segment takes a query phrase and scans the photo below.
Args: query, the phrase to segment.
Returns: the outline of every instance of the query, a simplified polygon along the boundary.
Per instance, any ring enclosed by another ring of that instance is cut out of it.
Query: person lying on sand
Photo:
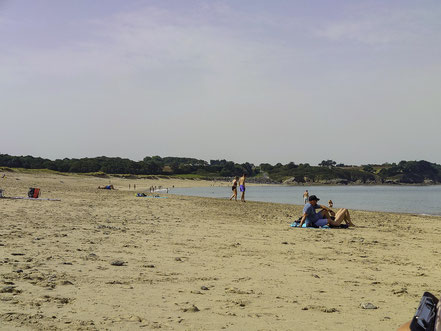
[[[336,213],[335,213],[327,207],[322,205],[317,204],[320,199],[314,195],[309,196],[309,202],[304,206],[303,213],[299,226],[301,228],[305,222],[307,227],[321,227],[327,225],[333,227],[337,227],[341,225],[344,220],[349,226],[355,226],[352,222],[349,213],[348,209],[341,209]],[[323,209],[317,213],[315,209]],[[335,219],[330,218],[335,216]]]
[[[115,190],[114,186],[112,185],[108,185],[101,187],[102,186],[98,186],[98,189],[104,189],[111,190]]]
[[[343,220],[348,226],[354,226],[356,225],[352,223],[351,218],[349,212],[349,210],[345,208],[341,208],[336,213],[331,210],[329,212],[330,217],[331,215],[331,220],[336,221],[336,220],[340,221],[340,222],[339,226]]]

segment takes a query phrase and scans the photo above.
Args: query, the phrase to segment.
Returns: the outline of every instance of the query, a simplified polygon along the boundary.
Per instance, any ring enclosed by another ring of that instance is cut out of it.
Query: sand
[[[64,176],[47,173],[7,173],[7,178],[0,180],[0,186],[8,196],[26,195],[28,187],[41,187],[43,198],[58,198],[62,201],[0,200],[0,330],[74,329],[85,330],[150,330],[158,328],[174,330],[391,330],[412,317],[424,290],[441,296],[441,218],[416,215],[352,211],[352,217],[358,228],[335,230],[289,228],[289,222],[301,215],[301,206],[255,202],[243,203],[217,199],[164,195],[168,198],[137,198],[127,184],[136,184],[139,191],[152,185],[173,186],[205,186],[213,183],[188,180],[106,179],[81,176]],[[118,191],[96,190],[97,185],[107,185],[111,181]],[[373,304],[378,309],[362,309],[361,304]]]

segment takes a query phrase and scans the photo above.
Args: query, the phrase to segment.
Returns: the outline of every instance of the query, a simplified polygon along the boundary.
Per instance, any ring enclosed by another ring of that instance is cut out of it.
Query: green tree
[[[336,162],[332,160],[325,160],[321,161],[318,165],[322,167],[334,167],[336,164]]]

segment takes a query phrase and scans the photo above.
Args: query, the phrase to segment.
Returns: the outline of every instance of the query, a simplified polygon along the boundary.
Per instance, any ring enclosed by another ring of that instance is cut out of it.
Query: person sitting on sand
[[[329,200],[328,203],[329,208],[332,208],[333,206],[333,201],[331,200]]]
[[[98,189],[104,189],[111,190],[115,190],[114,186],[112,185],[108,185],[101,187],[102,186],[98,186]]]
[[[244,175],[239,179],[239,185],[241,193],[241,201],[244,202],[245,202],[245,183],[247,175],[246,174],[242,174]]]
[[[236,176],[232,183],[232,191],[233,193],[229,200],[232,200],[234,197],[236,202],[237,200],[237,187],[239,178],[240,177]]]
[[[299,226],[301,228],[305,222],[307,227],[321,227],[327,225],[334,227],[340,226],[344,220],[349,226],[355,226],[352,222],[349,213],[348,209],[342,209],[335,213],[335,217],[334,221],[331,217],[332,211],[328,207],[318,204],[319,198],[312,194],[309,198],[309,202],[304,206],[303,213]],[[323,209],[317,213],[316,214],[316,209]]]

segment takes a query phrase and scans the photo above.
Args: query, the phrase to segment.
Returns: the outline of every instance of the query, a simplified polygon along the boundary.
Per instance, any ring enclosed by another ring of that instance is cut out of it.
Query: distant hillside
[[[197,177],[229,177],[246,173],[251,177],[258,174],[259,168],[249,163],[238,164],[231,161],[221,160],[210,160],[210,162],[193,158],[173,157],[147,156],[141,161],[133,161],[126,158],[112,157],[106,157],[104,156],[92,158],[70,159],[68,158],[53,160],[30,156],[11,156],[7,154],[0,154],[0,166],[14,168],[37,169],[48,169],[61,172],[80,173],[130,174],[133,175],[186,175],[191,174]]]
[[[261,171],[267,172],[272,179],[286,183],[293,184],[304,184],[308,183],[327,184],[437,184],[441,183],[441,166],[437,164],[424,161],[402,161],[397,164],[370,165],[358,166],[337,166],[333,165],[311,166],[307,164],[302,164],[298,165],[292,164],[271,166],[269,165],[260,165]]]
[[[102,156],[93,158],[69,159],[69,158],[53,160],[30,156],[13,156],[6,154],[0,154],[0,167],[35,169],[47,169],[61,172],[107,174],[148,175],[174,175],[191,178],[222,178],[226,179],[246,173],[252,182],[270,182],[307,185],[312,184],[441,184],[441,165],[424,161],[402,161],[398,163],[377,165],[373,164],[358,166],[350,166],[337,163],[331,160],[324,160],[317,166],[312,166],[308,164],[297,164],[293,162],[283,165],[279,163],[275,165],[264,163],[257,166],[247,162],[240,164],[225,160],[213,160],[207,161],[193,158],[148,156],[141,161],[134,161],[124,158]]]

